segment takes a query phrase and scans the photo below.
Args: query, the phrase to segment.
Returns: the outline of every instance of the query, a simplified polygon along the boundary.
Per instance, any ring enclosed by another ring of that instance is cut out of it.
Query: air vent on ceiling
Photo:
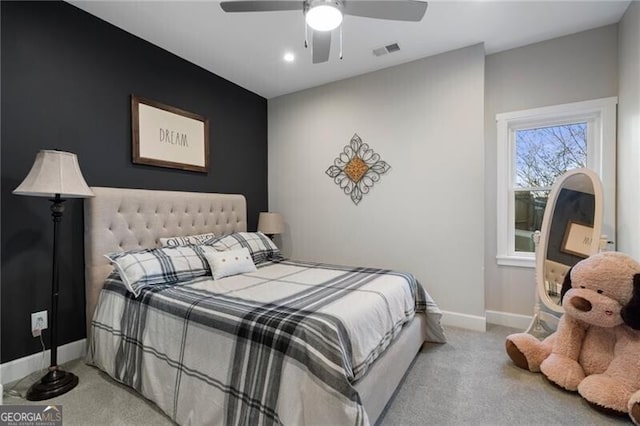
[[[385,48],[389,53],[393,53],[399,51],[400,49],[399,45],[396,43],[395,43],[385,46]]]
[[[387,50],[383,47],[378,48],[374,49],[373,50],[373,54],[376,56],[381,56],[387,54]]]
[[[392,53],[396,52],[400,50],[398,43],[393,43],[383,47],[377,48],[372,51],[375,56],[380,56],[384,55],[388,53]]]

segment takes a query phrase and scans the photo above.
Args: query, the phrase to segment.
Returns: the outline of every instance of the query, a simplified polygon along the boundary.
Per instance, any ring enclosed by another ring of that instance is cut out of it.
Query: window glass
[[[514,240],[516,252],[535,252],[535,247],[532,236],[535,231],[541,229],[543,216],[550,190],[528,190],[524,191],[515,191],[515,231]]]
[[[541,229],[543,215],[550,189],[557,178],[567,171],[576,168],[587,167],[587,136],[588,126],[586,122],[561,125],[515,130],[515,173],[513,187],[515,213],[514,217],[515,221],[514,247],[516,252],[534,252],[535,248],[532,238],[533,232]]]

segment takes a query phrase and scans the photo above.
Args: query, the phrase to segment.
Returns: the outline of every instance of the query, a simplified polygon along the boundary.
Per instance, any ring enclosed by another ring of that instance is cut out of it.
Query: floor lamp
[[[81,173],[76,155],[72,153],[53,150],[40,150],[37,155],[34,163],[29,173],[22,183],[12,193],[27,196],[48,197],[52,203],[50,208],[52,213],[54,234],[53,246],[52,290],[50,326],[50,353],[51,359],[48,373],[28,389],[27,400],[37,401],[49,399],[63,394],[74,388],[78,383],[78,377],[71,373],[63,370],[57,364],[57,320],[59,281],[59,226],[63,215],[65,198],[86,198],[94,195],[86,183]]]

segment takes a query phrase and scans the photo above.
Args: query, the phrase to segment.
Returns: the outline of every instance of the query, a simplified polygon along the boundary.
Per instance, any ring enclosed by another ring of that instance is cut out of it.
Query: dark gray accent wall
[[[76,153],[85,178],[90,185],[207,192],[241,193],[247,197],[249,229],[255,229],[259,212],[267,209],[267,103],[265,99],[176,56],[63,2],[1,2],[1,268],[1,363],[38,352],[41,343],[30,335],[30,313],[50,308],[52,236],[53,228],[47,199],[12,195],[12,191],[26,176],[39,149],[59,149]],[[142,96],[208,117],[210,121],[210,170],[208,174],[132,164],[130,94]],[[81,200],[69,200],[66,206],[61,232],[61,269],[58,340],[60,345],[85,338],[83,230],[83,205]]]

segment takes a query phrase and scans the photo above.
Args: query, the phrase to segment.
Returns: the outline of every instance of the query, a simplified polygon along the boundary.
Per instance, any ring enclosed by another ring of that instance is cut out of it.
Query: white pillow
[[[178,237],[180,236],[165,238],[160,238],[159,240],[162,247],[171,246],[181,246],[197,244],[203,244],[207,241],[216,237],[213,233],[206,233],[204,234],[186,236]]]
[[[213,279],[216,280],[229,276],[235,275],[248,272],[255,272],[257,269],[247,248],[244,248],[236,250],[231,250],[213,253],[207,251],[204,255],[211,267]]]

